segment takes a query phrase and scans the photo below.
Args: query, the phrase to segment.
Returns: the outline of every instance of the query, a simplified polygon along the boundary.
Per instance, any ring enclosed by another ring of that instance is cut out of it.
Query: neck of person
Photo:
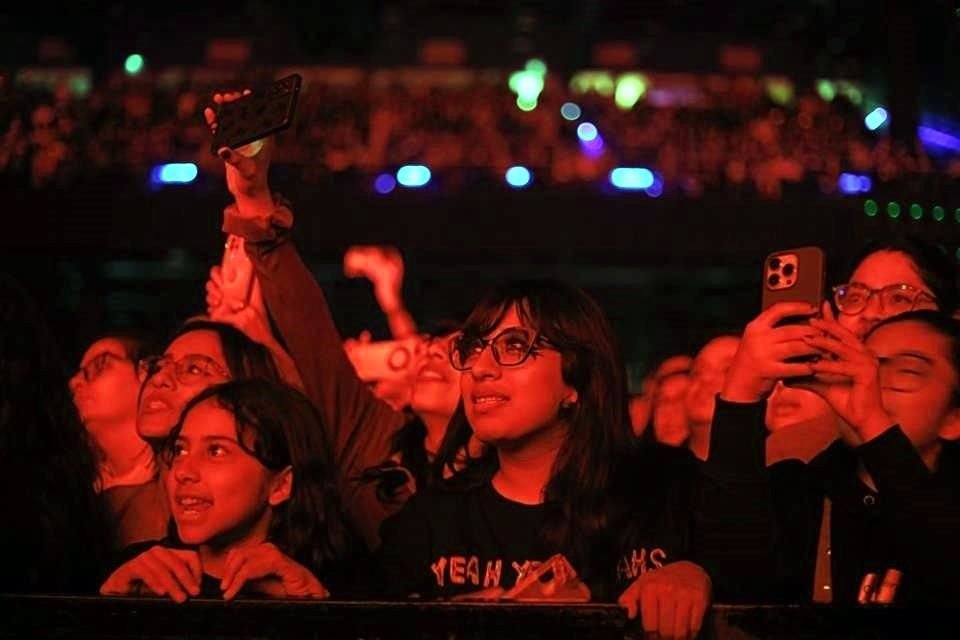
[[[105,424],[95,425],[91,432],[96,434],[95,439],[97,444],[103,452],[105,458],[102,462],[102,466],[114,477],[121,476],[129,472],[138,465],[143,464],[154,456],[148,443],[137,435],[135,419],[114,424]]]
[[[444,437],[451,416],[436,413],[424,412],[419,415],[425,426],[426,430],[424,441],[424,447],[426,451],[431,458],[436,454]]]
[[[557,456],[568,435],[569,427],[565,422],[558,421],[517,443],[497,444],[497,451],[499,466],[492,479],[494,489],[503,497],[514,502],[529,505],[539,505],[545,501],[545,490],[550,479]]]
[[[273,512],[272,508],[268,506],[256,521],[249,525],[245,532],[236,537],[226,534],[231,539],[227,542],[222,541],[223,536],[219,536],[220,540],[199,545],[197,551],[201,562],[202,572],[215,578],[223,578],[226,560],[230,551],[250,547],[255,547],[266,541]]]

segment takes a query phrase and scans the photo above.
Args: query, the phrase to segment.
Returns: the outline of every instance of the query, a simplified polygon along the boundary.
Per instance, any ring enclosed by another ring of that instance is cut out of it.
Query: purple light
[[[860,193],[868,193],[872,188],[872,180],[867,176],[849,173],[842,173],[838,179],[838,187],[841,192],[847,195],[852,195]]]
[[[954,151],[960,151],[960,138],[940,130],[925,126],[920,126],[918,129],[918,136],[921,142],[926,146],[931,146]]]
[[[664,185],[662,177],[658,173],[654,173],[654,181],[652,185],[644,190],[647,195],[653,198],[659,198],[663,193],[663,189]]]
[[[603,154],[605,145],[602,137],[598,134],[597,136],[588,141],[581,140],[580,143],[581,150],[587,157],[594,158],[598,157]]]
[[[375,179],[374,188],[376,192],[382,195],[386,195],[393,191],[396,186],[396,181],[392,174],[385,173],[380,175]]]

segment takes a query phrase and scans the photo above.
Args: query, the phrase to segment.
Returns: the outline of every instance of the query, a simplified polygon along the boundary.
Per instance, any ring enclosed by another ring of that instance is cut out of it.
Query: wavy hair
[[[333,467],[320,416],[309,399],[296,389],[280,383],[263,379],[239,379],[207,388],[187,404],[162,448],[162,456],[167,465],[172,460],[173,446],[190,410],[210,399],[235,417],[238,444],[271,471],[279,471],[289,466],[293,473],[293,485],[290,499],[274,508],[274,516],[269,528],[269,539],[295,560],[319,573],[327,571],[332,567],[341,568],[345,557],[354,552],[356,538],[344,519],[339,497],[332,474]]]

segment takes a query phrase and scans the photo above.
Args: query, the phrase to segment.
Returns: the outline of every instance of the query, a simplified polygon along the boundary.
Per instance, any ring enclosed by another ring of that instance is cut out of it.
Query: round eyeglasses
[[[172,364],[175,378],[179,383],[188,386],[204,383],[208,383],[213,379],[227,379],[231,376],[222,366],[211,358],[201,354],[189,354],[177,360],[167,355],[157,355],[144,358],[138,362],[138,373],[141,380],[146,380],[157,373],[168,365]]]
[[[903,313],[918,308],[936,308],[936,299],[930,294],[907,284],[892,284],[880,289],[873,289],[861,283],[848,283],[833,287],[834,301],[840,312],[849,315],[855,315],[862,312],[868,306],[871,296],[878,295],[881,306],[886,313],[895,314]]]

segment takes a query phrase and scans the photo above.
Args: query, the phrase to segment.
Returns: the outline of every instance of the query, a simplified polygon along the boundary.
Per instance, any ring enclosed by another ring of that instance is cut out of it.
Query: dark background
[[[801,187],[772,202],[747,194],[708,194],[700,198],[609,193],[600,187],[534,187],[518,192],[492,182],[464,190],[446,190],[440,177],[427,190],[374,197],[364,176],[337,173],[306,185],[276,166],[271,183],[295,203],[297,244],[327,291],[342,331],[351,336],[368,327],[380,338],[388,334],[366,282],[345,280],[339,264],[350,244],[388,242],[401,248],[407,261],[407,297],[412,311],[424,324],[465,313],[484,284],[506,277],[561,277],[583,285],[599,299],[618,329],[635,379],[661,355],[694,350],[713,334],[743,325],[758,309],[760,263],[767,252],[814,243],[827,249],[834,283],[844,263],[866,240],[910,231],[942,244],[953,254],[960,246],[959,198],[955,179],[895,186],[869,195],[881,204],[881,216],[865,217],[862,197],[822,196]],[[111,76],[130,52],[142,52],[152,67],[202,64],[206,44],[212,37],[247,36],[258,65],[338,64],[380,67],[416,64],[418,43],[436,36],[460,38],[468,50],[467,66],[516,68],[535,54],[560,73],[590,66],[593,46],[613,39],[635,44],[638,69],[715,73],[720,48],[744,43],[763,51],[763,73],[783,73],[799,83],[826,76],[856,78],[886,94],[895,125],[888,135],[909,137],[922,113],[955,118],[958,94],[958,3],[934,0],[914,3],[850,1],[750,2],[673,1],[661,2],[482,2],[384,2],[382,1],[161,3],[77,2],[7,7],[0,16],[6,72],[38,63],[38,43],[52,38],[65,45],[57,63],[91,67],[96,83]],[[95,334],[116,327],[144,326],[162,332],[202,308],[204,275],[221,251],[220,212],[229,201],[221,176],[205,176],[189,187],[150,191],[144,174],[107,175],[73,184],[39,188],[10,179],[0,180],[4,224],[0,234],[0,266],[26,283],[48,311],[72,359]],[[882,211],[888,200],[947,208],[947,220],[888,218]]]

